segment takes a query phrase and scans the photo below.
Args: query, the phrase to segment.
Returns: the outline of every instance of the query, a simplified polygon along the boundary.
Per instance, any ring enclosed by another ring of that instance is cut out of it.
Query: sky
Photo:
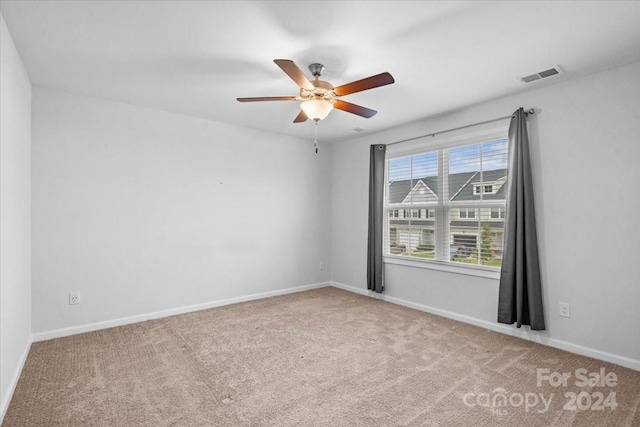
[[[503,169],[507,168],[507,139],[499,140],[449,149],[449,174],[473,171]],[[438,166],[437,150],[421,154],[389,160],[389,181],[395,181],[422,178],[426,176],[437,176]]]

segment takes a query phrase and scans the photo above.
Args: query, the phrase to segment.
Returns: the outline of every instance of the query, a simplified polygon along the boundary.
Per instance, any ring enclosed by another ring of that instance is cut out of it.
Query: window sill
[[[500,270],[498,269],[483,267],[475,267],[460,265],[454,265],[447,263],[437,261],[429,260],[410,259],[405,257],[390,255],[384,255],[383,258],[384,263],[427,269],[452,273],[487,278],[497,280],[500,278]]]

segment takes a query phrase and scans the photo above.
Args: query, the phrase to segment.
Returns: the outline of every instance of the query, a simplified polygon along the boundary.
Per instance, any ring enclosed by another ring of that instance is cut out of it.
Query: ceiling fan
[[[240,102],[277,101],[302,101],[300,112],[292,123],[300,123],[310,119],[317,122],[327,117],[333,108],[348,112],[362,117],[369,118],[375,115],[377,111],[344,101],[340,98],[346,95],[394,83],[393,77],[387,72],[335,87],[328,82],[319,79],[324,69],[323,64],[315,63],[310,65],[309,69],[315,79],[310,82],[303,72],[293,61],[285,59],[275,59],[274,62],[300,87],[300,95],[293,96],[236,98]]]

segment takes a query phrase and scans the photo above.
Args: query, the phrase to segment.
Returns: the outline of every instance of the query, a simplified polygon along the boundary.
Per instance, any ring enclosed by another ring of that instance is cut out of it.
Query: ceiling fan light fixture
[[[236,98],[240,102],[279,101],[303,101],[300,106],[301,110],[292,123],[302,123],[310,119],[317,123],[326,118],[333,108],[353,114],[367,119],[372,117],[378,112],[340,99],[343,96],[383,86],[394,83],[394,78],[387,72],[382,73],[335,87],[330,83],[319,79],[324,69],[323,65],[318,63],[310,64],[309,69],[316,79],[310,81],[305,74],[293,61],[285,59],[274,59],[275,64],[279,67],[296,83],[300,90],[299,96],[283,96]]]
[[[325,100],[311,99],[301,103],[301,108],[309,119],[316,121],[322,120],[327,117],[333,108],[333,106],[331,102]]]

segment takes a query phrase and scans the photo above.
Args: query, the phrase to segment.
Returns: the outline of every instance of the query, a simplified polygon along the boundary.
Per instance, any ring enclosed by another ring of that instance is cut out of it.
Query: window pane
[[[387,188],[387,195],[389,204],[403,203],[410,191],[411,185],[411,157],[404,157],[406,158],[391,159],[388,163],[388,176],[389,180]]]
[[[488,171],[500,169],[507,169],[508,161],[508,139],[502,139],[499,140],[482,143],[482,167],[484,171]]]
[[[492,209],[488,208],[478,208],[478,218],[473,221],[468,220],[460,221],[452,211],[450,216],[449,227],[449,237],[448,241],[449,245],[449,261],[459,263],[481,265],[495,267],[500,267],[502,259],[504,224],[504,220],[497,220],[489,221]]]
[[[396,218],[392,216],[393,209],[388,210],[388,222],[387,226],[389,231],[385,241],[386,248],[385,253],[393,255],[427,259],[434,259],[435,255],[435,223],[433,219],[417,218],[421,211],[418,209],[407,210],[407,218]]]

